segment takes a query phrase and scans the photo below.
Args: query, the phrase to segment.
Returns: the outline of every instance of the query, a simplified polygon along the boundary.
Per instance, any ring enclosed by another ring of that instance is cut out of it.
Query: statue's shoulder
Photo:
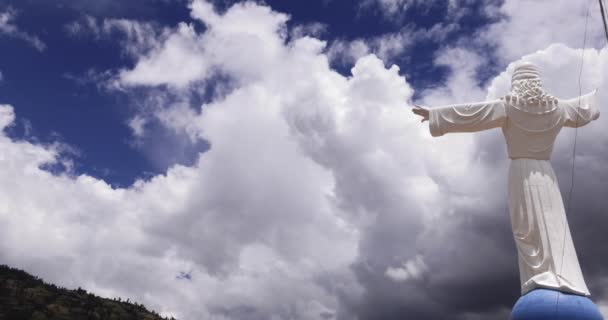
[[[532,115],[544,115],[557,113],[560,109],[559,105],[560,103],[559,99],[552,97],[548,99],[534,99],[532,100],[510,95],[508,95],[502,98],[504,102],[505,108],[507,114]]]
[[[591,101],[595,99],[597,99],[598,93],[598,89],[595,89],[595,90],[579,96],[567,99],[558,99],[561,104],[566,104],[577,103],[580,101]]]

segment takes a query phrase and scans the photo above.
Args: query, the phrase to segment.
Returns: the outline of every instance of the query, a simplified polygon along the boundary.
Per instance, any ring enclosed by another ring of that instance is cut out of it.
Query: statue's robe
[[[472,132],[501,127],[507,144],[510,165],[508,185],[509,197],[508,201],[514,239],[517,246],[522,295],[536,288],[547,288],[580,295],[589,295],[579,264],[568,225],[562,198],[555,174],[549,161],[555,140],[562,127],[580,127],[599,117],[599,110],[596,101],[597,91],[581,97],[569,100],[556,100],[552,102],[535,105],[523,103],[509,96],[498,100],[478,103],[453,105],[430,109],[429,123],[431,134],[437,136],[454,132]]]

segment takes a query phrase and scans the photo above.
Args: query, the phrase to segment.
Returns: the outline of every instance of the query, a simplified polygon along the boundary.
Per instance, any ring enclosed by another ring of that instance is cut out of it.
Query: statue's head
[[[509,102],[514,104],[521,105],[554,106],[557,100],[543,89],[540,70],[536,65],[530,62],[521,62],[516,65],[512,76],[511,87],[511,93],[507,97]]]

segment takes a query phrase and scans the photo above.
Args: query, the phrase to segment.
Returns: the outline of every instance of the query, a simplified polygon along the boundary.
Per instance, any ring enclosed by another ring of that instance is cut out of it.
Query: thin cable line
[[[603,24],[604,29],[607,40],[608,40],[608,22],[606,18],[606,13],[605,9],[604,0],[598,0],[599,2],[600,8]]]
[[[578,83],[579,87],[579,94],[577,114],[575,122],[575,127],[573,148],[572,157],[571,174],[570,187],[568,196],[567,209],[565,216],[563,232],[563,239],[561,249],[560,269],[557,275],[559,278],[563,270],[563,266],[565,251],[566,234],[568,223],[568,214],[571,210],[572,196],[575,184],[575,171],[576,151],[578,132],[578,124],[580,115],[579,112],[581,106],[582,94],[582,78],[587,38],[589,11],[589,3],[587,3],[584,34],[583,45],[579,74],[579,79]],[[558,292],[555,311],[557,317],[560,295]],[[603,8],[602,6],[602,15],[604,15]],[[600,1],[600,7],[601,5],[601,0]]]
[[[570,188],[568,196],[568,204],[567,208],[566,215],[567,216],[571,209],[571,200],[574,188],[575,179],[575,167],[576,153],[578,130],[578,123],[580,116],[578,110],[580,110],[582,97],[582,76],[584,65],[584,59],[586,47],[587,33],[587,23],[589,15],[589,7],[587,7],[587,13],[586,18],[584,38],[579,75],[579,94],[577,116],[575,123],[574,141],[573,146],[572,158],[571,173]],[[562,245],[562,257],[559,274],[561,275],[562,270],[563,266],[563,261],[565,238],[564,234],[564,242]],[[566,228],[567,224],[568,223],[564,224],[564,229]]]

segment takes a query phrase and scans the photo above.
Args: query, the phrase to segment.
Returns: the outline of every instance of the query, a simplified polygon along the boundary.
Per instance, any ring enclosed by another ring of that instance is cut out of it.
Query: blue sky
[[[597,89],[601,111],[607,101],[608,53],[596,1],[546,0],[392,0],[230,1],[194,0],[0,1],[0,262],[29,272],[61,286],[84,289],[106,297],[123,297],[178,319],[452,319],[506,319],[521,290],[506,198],[509,161],[500,129],[432,138],[428,126],[409,111],[416,104],[435,106],[500,98],[509,92],[513,66],[522,60],[535,62],[542,71],[544,88],[560,99]],[[570,226],[586,282],[602,312],[608,312],[608,275],[603,245],[606,241],[608,173],[605,169],[608,117],[604,116],[577,131],[563,129],[551,158],[563,195],[570,191],[573,138],[577,132],[577,156]],[[589,14],[585,51],[583,38],[587,9]]]
[[[163,25],[175,25],[180,18],[188,17],[188,13],[184,6],[151,1],[145,5],[78,5],[74,2],[49,2],[43,5],[38,2],[16,1],[2,4],[5,9],[10,8],[16,12],[15,22],[25,31],[37,35],[46,44],[46,48],[41,52],[22,40],[5,36],[1,37],[4,58],[0,67],[4,79],[0,87],[4,102],[18,106],[19,122],[10,132],[16,139],[35,139],[47,143],[59,140],[75,149],[74,162],[76,172],[85,173],[102,178],[115,185],[129,185],[137,178],[164,171],[172,163],[153,163],[143,151],[134,146],[126,121],[133,113],[128,99],[123,94],[99,90],[96,83],[79,83],[72,78],[83,77],[89,69],[106,70],[132,65],[133,61],[122,54],[117,43],[110,40],[96,40],[71,36],[66,30],[66,25],[84,15],[107,16],[155,21]],[[169,154],[183,150],[166,150]],[[149,148],[155,148],[152,142]]]
[[[117,40],[121,35],[115,33],[111,38],[97,39],[89,35],[75,36],[68,32],[66,26],[84,17],[129,19],[171,27],[182,21],[189,21],[199,28],[204,28],[192,20],[184,3],[177,1],[140,1],[121,3],[111,1],[85,4],[74,1],[53,1],[42,4],[35,1],[1,1],[2,9],[14,11],[14,22],[22,31],[35,35],[47,46],[42,52],[21,39],[8,36],[0,37],[4,52],[0,66],[3,76],[0,92],[3,102],[16,106],[18,120],[9,132],[16,139],[36,140],[45,143],[60,141],[73,148],[74,169],[76,173],[84,173],[101,178],[116,186],[128,186],[138,178],[145,178],[162,172],[175,163],[192,164],[198,152],[204,152],[209,146],[205,143],[167,143],[167,141],[185,140],[160,127],[154,129],[154,135],[136,143],[126,122],[134,115],[133,98],[140,93],[103,90],[95,81],[78,82],[91,70],[101,71],[132,67],[135,60],[123,53]],[[448,3],[440,2],[426,5],[418,10],[409,10],[393,17],[387,17],[378,6],[361,7],[346,1],[315,0],[306,2],[284,1],[267,1],[268,5],[276,10],[290,15],[289,25],[294,26],[320,22],[327,27],[322,34],[324,40],[371,38],[398,31],[405,27],[416,29],[427,29],[436,24],[447,22]],[[478,13],[484,6],[474,2],[465,16],[459,20],[459,29],[450,33],[449,37],[440,43],[430,39],[419,41],[409,50],[391,58],[387,63],[396,63],[415,89],[422,89],[442,84],[447,75],[446,68],[434,65],[432,57],[441,46],[450,45],[492,20]],[[352,65],[336,63],[337,70],[348,75]],[[218,8],[227,7],[229,3],[223,3]],[[160,152],[166,156],[162,159],[157,156]]]

